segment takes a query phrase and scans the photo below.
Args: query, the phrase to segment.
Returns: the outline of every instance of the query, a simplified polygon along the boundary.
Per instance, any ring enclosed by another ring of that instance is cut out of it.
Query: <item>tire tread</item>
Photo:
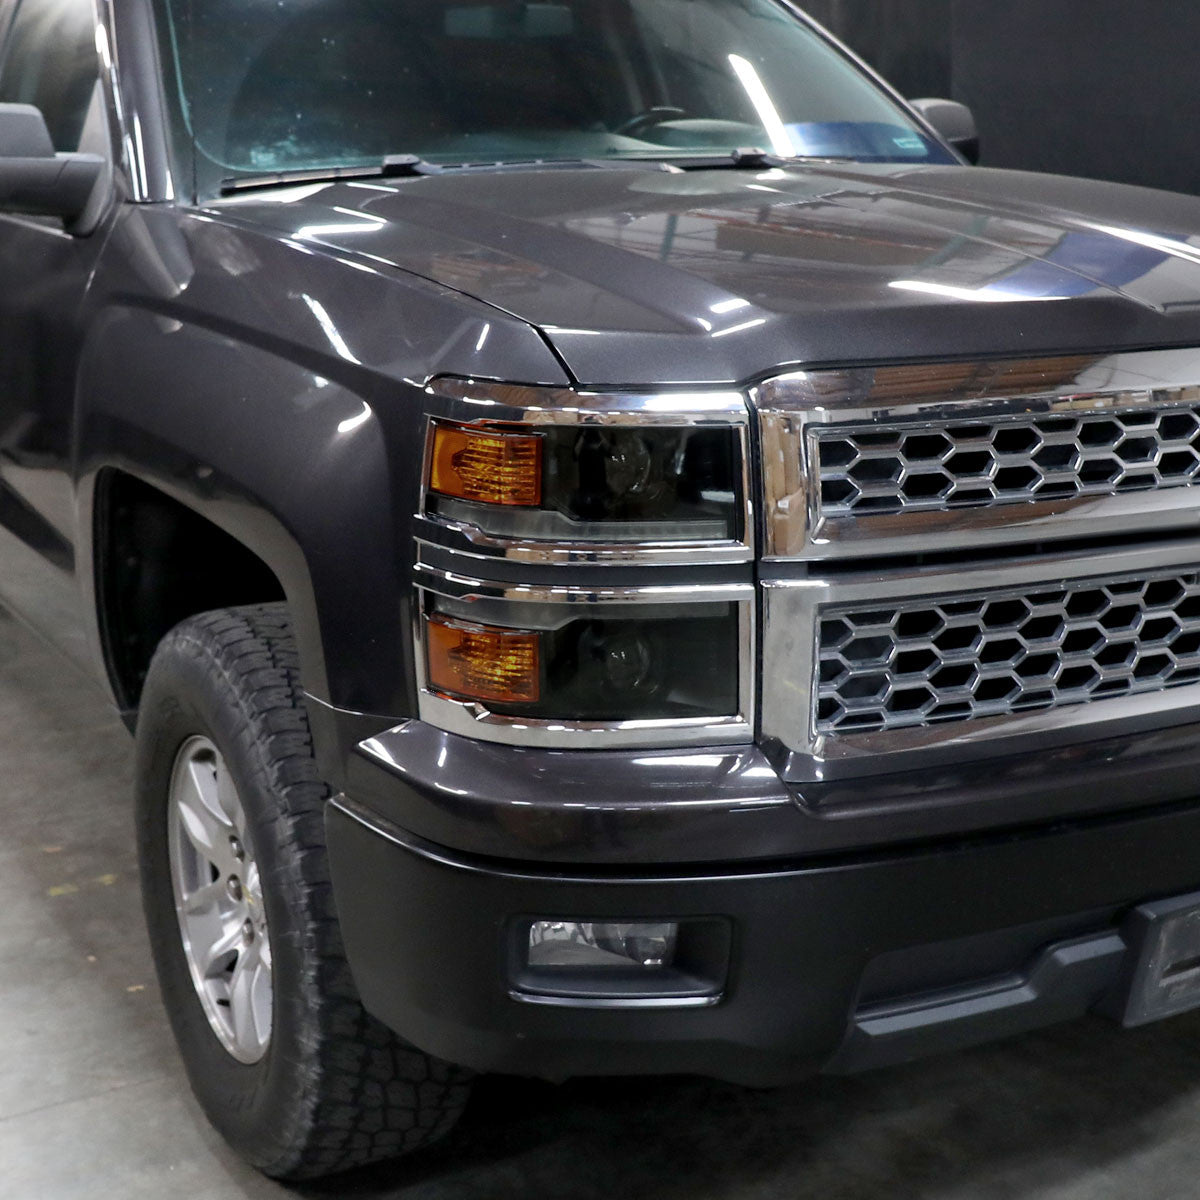
[[[307,966],[305,1026],[300,1037],[308,1058],[295,1066],[301,1075],[303,1100],[285,1135],[270,1151],[270,1161],[255,1162],[267,1175],[300,1180],[332,1174],[410,1152],[448,1133],[467,1102],[469,1073],[412,1048],[363,1009],[348,966],[337,917],[325,845],[324,810],[331,793],[318,774],[300,676],[298,655],[285,605],[270,604],[209,612],[186,620],[165,638],[159,654],[181,653],[204,658],[240,707],[242,736],[250,753],[257,756],[282,807],[274,819],[276,841],[302,895],[290,897],[302,919],[301,935]]]

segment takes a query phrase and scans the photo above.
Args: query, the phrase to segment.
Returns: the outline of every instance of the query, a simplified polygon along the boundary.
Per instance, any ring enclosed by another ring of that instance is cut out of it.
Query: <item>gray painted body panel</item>
[[[1200,341],[1200,247],[1200,199],[1074,180],[954,167],[913,168],[832,164],[785,170],[668,172],[610,169],[458,173],[386,183],[317,185],[285,193],[241,196],[212,206],[301,240],[419,274],[469,293],[543,329],[581,384],[593,386],[747,382],[781,366],[1192,344]]]
[[[416,511],[423,413],[422,382],[437,371],[491,376],[512,364],[542,382],[562,385],[566,377],[542,340],[526,325],[430,283],[388,269],[358,270],[263,233],[172,208],[129,208],[122,214],[87,302],[77,469],[87,488],[105,467],[120,468],[164,490],[237,537],[276,573],[292,605],[302,645],[306,684],[315,695],[359,712],[411,712],[412,668],[406,616],[411,596],[409,515]]]

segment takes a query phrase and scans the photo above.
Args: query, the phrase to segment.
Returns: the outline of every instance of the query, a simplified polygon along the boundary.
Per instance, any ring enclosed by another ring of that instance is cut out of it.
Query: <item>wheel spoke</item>
[[[223,760],[219,758],[216,766],[214,799],[216,808],[228,823],[231,829],[244,843],[245,837],[245,814],[233,780]]]
[[[260,960],[255,968],[250,993],[255,1026],[259,1045],[265,1045],[272,1030],[272,973],[267,963]]]
[[[262,901],[262,889],[260,872],[256,861],[248,860],[245,865],[243,882],[246,893],[255,905],[261,907]]]
[[[227,888],[223,881],[218,880],[199,887],[184,898],[182,906],[182,910],[186,915],[195,916],[207,913],[218,905],[220,901],[227,893]]]
[[[186,769],[175,797],[176,805],[186,834],[198,853],[215,866],[223,874],[227,874],[232,858],[229,847],[229,834],[232,827],[215,811],[216,789],[211,768],[206,763],[192,761]]]
[[[241,947],[243,923],[241,917],[235,917],[224,924],[221,934],[207,947],[198,947],[199,964],[203,978],[211,978],[221,973],[224,968],[223,960],[233,951]]]
[[[229,996],[231,1017],[235,1039],[245,1050],[253,1050],[263,1046],[270,1032],[270,973],[266,970],[258,950],[258,941],[248,944],[240,954],[231,979]]]

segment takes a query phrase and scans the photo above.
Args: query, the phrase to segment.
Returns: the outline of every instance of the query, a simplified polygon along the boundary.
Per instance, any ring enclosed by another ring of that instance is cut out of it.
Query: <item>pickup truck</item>
[[[905,102],[800,11],[781,0],[295,0],[0,0],[0,602],[93,671],[136,737],[136,831],[148,925],[165,1004],[194,1090],[213,1123],[254,1165],[281,1179],[320,1175],[416,1149],[450,1129],[478,1071],[542,1077],[696,1073],[757,1086],[884,1065],[1096,1011],[1133,1026],[1200,1003],[1200,199],[980,167],[970,113],[948,101]]]

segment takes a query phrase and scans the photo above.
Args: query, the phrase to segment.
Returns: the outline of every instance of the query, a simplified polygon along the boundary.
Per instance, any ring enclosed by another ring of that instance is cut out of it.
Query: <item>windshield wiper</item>
[[[736,148],[731,153],[729,166],[734,169],[761,169],[782,167],[787,160],[783,157],[772,154],[760,148]]]
[[[539,158],[435,164],[416,155],[392,155],[373,165],[313,168],[231,177],[221,181],[220,194],[225,196],[273,188],[369,179],[412,178],[462,172],[509,171],[558,169],[627,169],[636,166],[644,170],[758,170],[782,167],[799,162],[816,161],[840,161],[827,156],[780,156],[759,148],[738,148],[727,154],[664,154],[610,155],[573,158]]]
[[[685,171],[714,170],[757,170],[781,168],[800,163],[819,162],[852,161],[848,158],[831,156],[783,156],[758,148],[738,148],[727,155],[711,154],[685,154],[653,155],[653,161],[662,163],[670,168]]]
[[[440,174],[448,168],[442,165],[431,163],[414,155],[387,156],[378,165],[305,169],[232,177],[221,181],[220,194],[227,195],[261,189],[348,180],[415,177]]]
[[[583,158],[539,158],[438,164],[414,155],[395,155],[386,157],[377,165],[304,169],[231,177],[221,181],[220,194],[224,196],[274,188],[367,179],[412,178],[462,172],[507,171],[592,168],[605,169],[640,167],[645,170],[697,171],[702,170],[758,170],[783,167],[800,162],[821,161],[849,161],[828,156],[780,156],[759,148],[739,148],[728,154],[609,155]]]
[[[266,189],[317,183],[327,183],[367,179],[410,178],[455,173],[564,169],[629,167],[630,160],[615,160],[604,158],[539,158],[438,164],[430,162],[414,155],[387,156],[380,164],[353,167],[302,169],[227,178],[221,182],[220,194],[225,196]],[[658,159],[642,160],[643,169],[660,171],[671,169]]]

